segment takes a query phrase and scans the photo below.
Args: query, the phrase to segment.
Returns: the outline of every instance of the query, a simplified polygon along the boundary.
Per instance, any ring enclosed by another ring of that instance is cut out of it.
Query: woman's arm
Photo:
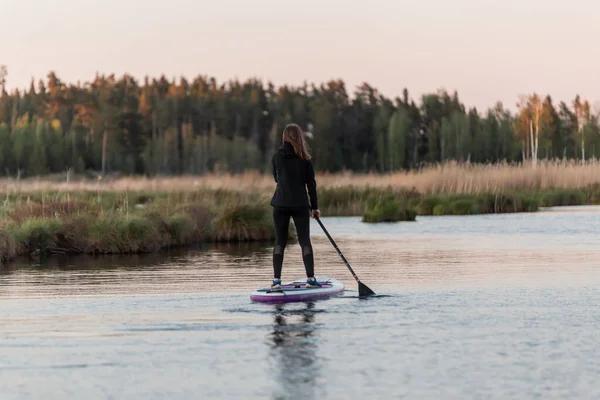
[[[318,203],[316,187],[315,172],[311,161],[307,159],[307,170],[306,185],[307,185],[311,208],[313,210],[318,210]]]

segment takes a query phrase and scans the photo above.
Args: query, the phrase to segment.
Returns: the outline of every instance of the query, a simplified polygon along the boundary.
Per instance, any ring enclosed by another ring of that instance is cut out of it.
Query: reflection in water
[[[42,259],[30,259],[24,256],[5,264],[0,264],[0,275],[8,275],[23,270],[48,271],[99,270],[139,270],[153,268],[161,269],[168,265],[176,265],[189,264],[203,258],[212,257],[225,257],[231,264],[238,260],[247,260],[271,254],[267,244],[251,242],[247,243],[240,243],[202,243],[195,245],[170,249],[155,253],[124,254],[88,255],[56,255]]]
[[[263,243],[221,244],[204,243],[196,246],[177,248],[157,253],[146,254],[106,255],[74,255],[50,257],[42,261],[31,260],[22,257],[5,265],[0,264],[0,297],[27,297],[106,294],[193,293],[248,291],[248,288],[263,283],[271,270],[269,248]],[[231,280],[242,271],[246,280]],[[229,281],[228,285],[215,285],[215,282]]]
[[[314,336],[314,321],[315,317],[314,302],[308,302],[301,310],[285,310],[285,305],[276,305],[274,312],[274,319],[273,330],[270,334],[271,357],[275,362],[276,377],[274,377],[279,386],[275,395],[274,399],[295,398],[301,398],[306,399],[317,398],[315,391],[317,385],[316,378],[319,374],[316,340]],[[300,317],[299,322],[292,322],[293,317]]]
[[[600,255],[598,240],[600,213],[559,213],[553,212],[518,215],[420,218],[417,224],[364,224],[355,218],[332,218],[327,223],[337,243],[362,279],[379,294],[396,288],[453,287],[477,287],[504,285],[538,285],[559,283],[586,284],[600,281],[596,261]],[[272,278],[272,242],[253,243],[211,243],[154,254],[50,257],[42,262],[20,259],[6,265],[0,265],[0,298],[41,297],[92,295],[188,294],[206,296],[219,295],[223,296],[238,295],[246,299],[250,291],[266,285]],[[313,245],[317,275],[336,277],[345,284],[349,292],[357,290],[348,270],[329,241],[317,228],[313,232]],[[288,248],[283,272],[285,280],[305,276],[300,247],[295,245]]]
[[[273,245],[272,241],[258,241],[256,242],[235,242],[231,243],[225,242],[218,242],[210,245],[211,250],[233,257],[247,257],[257,255],[262,255],[266,252],[270,257]]]

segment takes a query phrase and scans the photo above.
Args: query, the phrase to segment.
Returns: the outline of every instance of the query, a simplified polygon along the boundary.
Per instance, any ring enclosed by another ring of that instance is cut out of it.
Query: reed
[[[344,187],[365,188],[380,188],[391,187],[399,189],[413,190],[422,194],[499,192],[511,190],[542,190],[554,188],[567,188],[576,189],[600,182],[600,161],[591,160],[584,163],[574,160],[546,161],[540,160],[535,169],[529,164],[510,164],[506,163],[486,164],[474,164],[451,162],[427,166],[421,169],[384,174],[369,173],[365,174],[347,172],[337,173],[317,173],[318,190]],[[0,179],[0,191],[10,194],[17,193],[38,193],[46,191],[84,191],[93,194],[99,192],[134,192],[138,193],[224,191],[272,194],[275,184],[271,173],[261,174],[256,171],[248,171],[238,174],[221,173],[198,176],[165,177],[149,178],[142,177],[108,178],[93,180],[82,178],[71,178],[68,183],[59,179],[32,178],[23,180]]]

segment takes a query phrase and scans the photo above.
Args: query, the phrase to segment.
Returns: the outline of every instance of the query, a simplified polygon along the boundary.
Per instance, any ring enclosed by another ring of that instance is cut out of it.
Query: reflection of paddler
[[[316,341],[314,337],[314,324],[315,314],[313,302],[308,302],[305,308],[298,310],[286,310],[284,305],[275,306],[273,330],[271,334],[271,357],[275,362],[279,377],[275,379],[279,384],[278,392],[282,394],[274,396],[274,398],[315,398],[317,394],[313,392],[318,374]],[[291,321],[293,316],[300,316],[299,322],[295,323]]]

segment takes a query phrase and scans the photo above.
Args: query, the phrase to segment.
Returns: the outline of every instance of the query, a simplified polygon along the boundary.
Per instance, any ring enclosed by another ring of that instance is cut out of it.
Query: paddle
[[[354,272],[350,265],[341,252],[332,238],[327,231],[318,217],[315,218],[325,233],[328,238],[329,239],[348,268],[357,282],[358,282],[359,296],[362,297],[370,296],[376,294],[372,290],[360,281],[358,277]]]

